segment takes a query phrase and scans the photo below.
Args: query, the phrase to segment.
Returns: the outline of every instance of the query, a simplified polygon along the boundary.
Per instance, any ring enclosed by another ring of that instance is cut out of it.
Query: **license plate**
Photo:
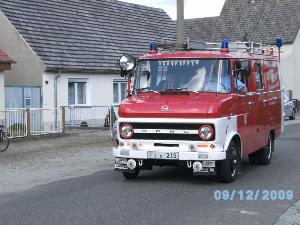
[[[177,152],[148,152],[148,158],[151,159],[159,159],[174,160],[178,160],[179,158],[179,153]]]

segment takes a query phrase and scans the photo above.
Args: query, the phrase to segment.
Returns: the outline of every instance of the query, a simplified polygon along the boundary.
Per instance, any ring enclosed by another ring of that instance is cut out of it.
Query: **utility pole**
[[[176,42],[177,47],[182,48],[184,45],[184,0],[177,0],[177,44]]]

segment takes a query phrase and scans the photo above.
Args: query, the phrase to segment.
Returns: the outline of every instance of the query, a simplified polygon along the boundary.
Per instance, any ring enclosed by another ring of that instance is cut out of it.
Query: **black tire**
[[[295,120],[295,114],[296,114],[295,110],[293,110],[292,114],[293,115],[289,117],[291,121],[292,120]]]
[[[0,131],[0,152],[3,152],[7,150],[9,145],[9,140],[8,136],[6,132]]]
[[[123,176],[127,179],[136,179],[138,177],[140,170],[140,168],[136,168],[135,167],[134,172],[122,171]]]
[[[235,142],[231,141],[226,152],[226,159],[221,161],[217,161],[217,179],[222,182],[226,183],[230,183],[234,181],[236,179],[238,171],[238,166],[240,158],[239,156],[240,152],[239,150],[239,146],[237,146]]]
[[[256,165],[268,165],[271,163],[272,155],[273,151],[274,153],[274,138],[272,134],[270,132],[268,140],[268,145],[261,149],[253,153],[248,156],[250,163]]]

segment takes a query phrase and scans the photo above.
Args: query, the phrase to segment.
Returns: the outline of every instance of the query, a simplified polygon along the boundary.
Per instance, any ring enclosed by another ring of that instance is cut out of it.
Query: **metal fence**
[[[52,109],[32,108],[34,109],[30,109],[30,135],[39,135],[56,133],[60,133],[62,132],[64,127],[63,123],[62,114],[62,108],[56,109],[57,108]]]
[[[10,137],[13,138],[19,137],[23,137],[27,136],[27,130],[28,130],[26,125],[27,123],[26,109],[7,109],[3,110],[0,110],[0,125],[4,125],[6,128],[8,132]]]
[[[26,109],[22,108],[18,109],[10,109],[0,110],[0,124],[5,126],[11,138],[23,137],[35,135],[40,135],[58,133],[63,133],[66,127],[112,127],[118,116],[118,105],[114,105],[112,106],[73,107],[65,107],[49,109],[39,108],[34,108]]]
[[[47,134],[60,133],[64,131],[64,107],[57,109],[46,109],[36,108],[26,109],[22,108],[18,109],[10,109],[0,110],[0,124],[5,126],[9,134],[9,138],[15,138],[24,137],[32,135],[42,135]]]
[[[108,127],[109,125],[109,107],[107,106],[98,106],[84,107],[78,106],[70,107],[72,106],[68,106],[64,109],[66,109],[65,114],[66,112],[65,122],[67,127]]]

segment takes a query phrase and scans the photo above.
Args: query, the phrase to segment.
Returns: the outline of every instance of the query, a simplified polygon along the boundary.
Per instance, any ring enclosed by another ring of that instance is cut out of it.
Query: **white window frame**
[[[125,84],[124,83],[126,84],[126,88],[125,97],[126,99],[127,93],[127,84],[128,84],[127,80],[121,79],[123,80],[118,79],[114,79],[113,82],[113,86],[116,82],[118,85],[118,102],[115,102],[114,96],[115,92],[114,94],[114,88],[113,91],[113,102],[114,104],[118,104],[122,102],[120,101],[124,101],[121,98],[122,94],[121,96],[122,89],[121,88],[121,84]]]
[[[68,105],[71,106],[88,106],[88,79],[78,78],[69,78],[68,81]],[[78,83],[85,83],[85,104],[78,104]],[[75,94],[74,92],[75,100],[75,104],[70,104],[69,101],[69,83],[74,83],[75,89]]]

